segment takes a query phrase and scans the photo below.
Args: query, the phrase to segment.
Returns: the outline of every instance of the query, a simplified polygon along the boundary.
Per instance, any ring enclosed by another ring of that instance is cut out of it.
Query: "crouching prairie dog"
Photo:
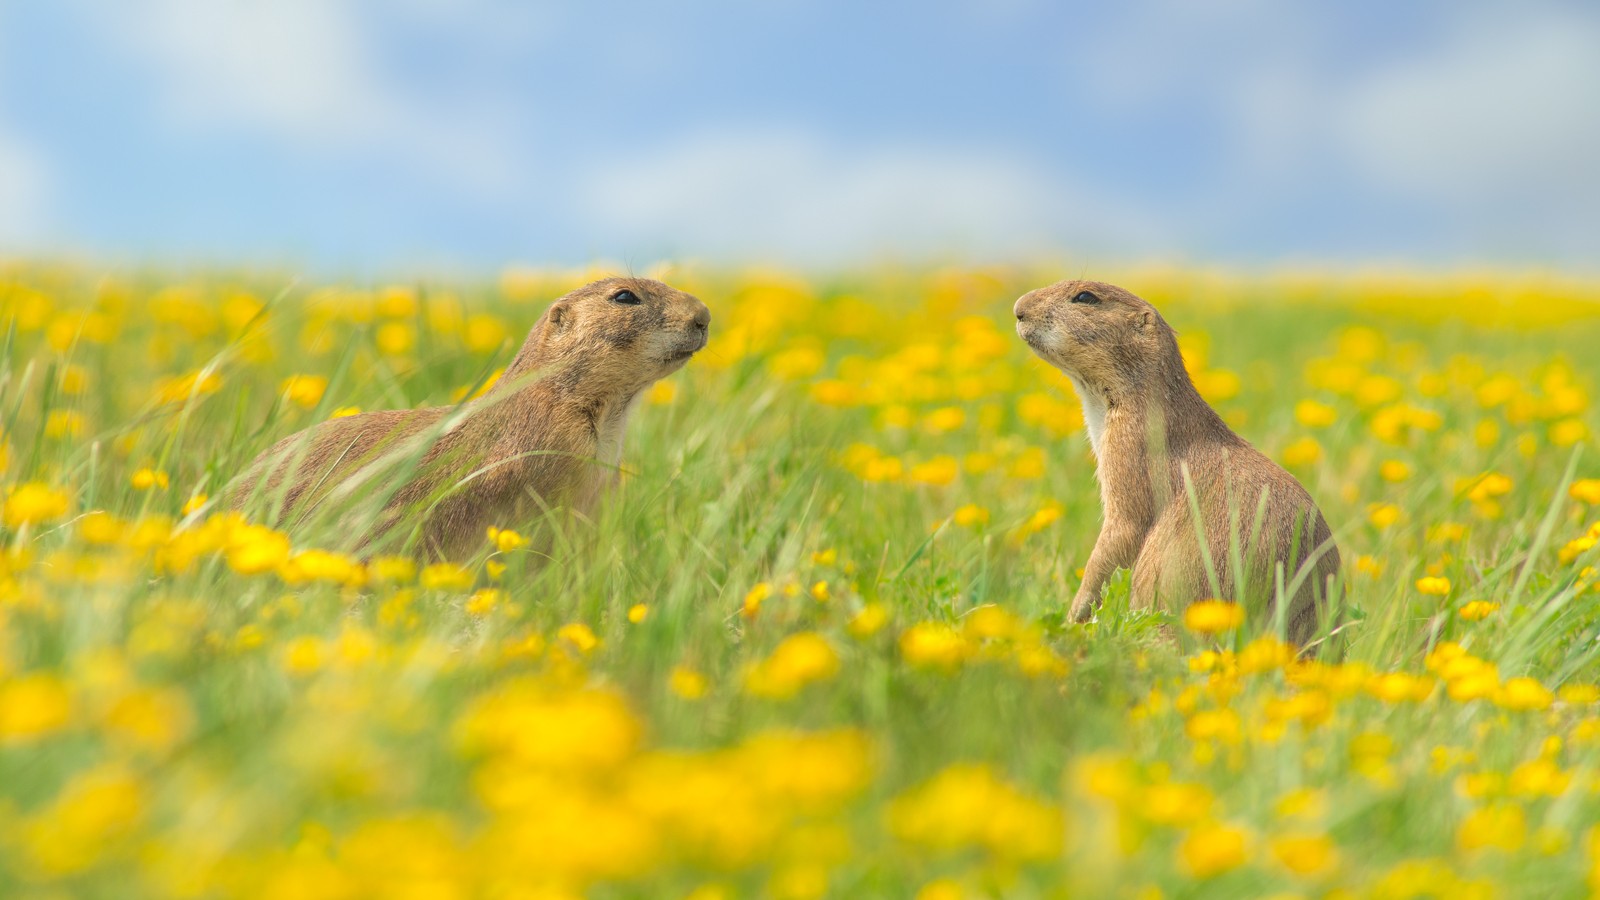
[[[352,504],[364,496],[388,497],[359,538],[363,546],[420,532],[419,556],[461,560],[483,545],[488,526],[515,527],[541,511],[560,507],[588,515],[605,489],[617,479],[628,417],[645,389],[680,368],[707,343],[711,313],[699,299],[654,280],[611,277],[579,288],[555,300],[533,327],[518,353],[489,392],[460,406],[372,412],[326,421],[282,440],[258,457],[228,495],[235,509],[258,494],[277,504],[279,525],[291,525],[325,504]]]
[[[1103,588],[1116,568],[1132,567],[1132,607],[1143,608],[1159,603],[1181,608],[1198,599],[1217,597],[1272,611],[1279,593],[1289,599],[1284,615],[1288,639],[1302,645],[1316,634],[1319,615],[1339,570],[1340,558],[1327,523],[1304,487],[1290,474],[1233,432],[1197,392],[1185,369],[1174,332],[1150,303],[1110,283],[1070,280],[1026,293],[1014,305],[1017,332],[1035,353],[1068,376],[1080,399],[1101,487],[1104,520],[1071,608],[1073,620],[1087,622],[1099,605]]]

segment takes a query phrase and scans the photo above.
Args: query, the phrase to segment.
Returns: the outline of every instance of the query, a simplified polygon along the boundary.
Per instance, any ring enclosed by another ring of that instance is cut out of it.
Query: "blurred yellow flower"
[[[583,654],[588,655],[600,646],[601,642],[588,625],[580,622],[565,624],[557,632],[557,637]]]
[[[916,624],[902,633],[899,644],[902,655],[907,662],[915,666],[931,667],[946,670],[953,670],[973,654],[974,648],[961,631],[941,622],[924,622]]]
[[[280,386],[280,392],[288,401],[305,409],[315,408],[321,400],[329,383],[326,377],[314,375],[293,375],[283,380]]]
[[[1187,833],[1178,846],[1178,858],[1183,869],[1193,877],[1207,880],[1245,864],[1248,857],[1248,835],[1238,827],[1217,823],[1208,823],[1196,827]]]
[[[1432,596],[1447,596],[1451,591],[1452,586],[1449,579],[1442,577],[1428,576],[1417,580],[1415,586],[1419,593]]]
[[[698,672],[685,666],[674,667],[669,676],[669,688],[675,695],[687,700],[697,700],[703,697],[709,688],[706,678]]]
[[[847,625],[847,629],[852,636],[858,639],[865,639],[875,634],[883,628],[888,622],[888,612],[882,604],[872,603],[865,606],[851,618]]]
[[[1333,424],[1337,419],[1337,412],[1333,407],[1315,400],[1306,399],[1298,402],[1295,408],[1295,419],[1303,426],[1309,428],[1322,428]]]
[[[67,685],[58,677],[48,673],[36,672],[14,677],[0,677],[0,746],[37,740],[60,731],[68,726],[73,713],[72,695]]]
[[[1300,467],[1312,465],[1321,459],[1323,454],[1323,448],[1315,439],[1308,436],[1299,439],[1291,443],[1284,448],[1281,458],[1284,465],[1290,467]]]
[[[452,591],[462,591],[471,587],[475,580],[472,573],[461,566],[448,562],[437,562],[425,566],[420,572],[419,583],[422,588],[431,590]]]
[[[1390,459],[1385,461],[1379,466],[1380,477],[1385,481],[1392,483],[1404,482],[1412,476],[1412,467],[1407,463],[1400,460]]]
[[[1328,836],[1321,834],[1290,834],[1273,838],[1269,843],[1269,849],[1274,859],[1292,874],[1301,877],[1314,877],[1324,874],[1337,865],[1339,856],[1333,843]]]
[[[1191,603],[1184,613],[1183,620],[1186,628],[1198,634],[1212,635],[1236,629],[1244,622],[1244,610],[1239,604],[1220,600],[1202,600]]]
[[[70,502],[69,495],[64,490],[35,482],[30,482],[15,487],[7,496],[4,505],[4,519],[7,526],[15,528],[25,525],[54,522],[66,516]]]
[[[1493,603],[1479,600],[1466,603],[1458,609],[1458,615],[1463,619],[1469,621],[1480,621],[1498,610],[1499,606]]]
[[[832,678],[837,673],[840,663],[838,655],[825,639],[813,632],[802,632],[785,637],[767,658],[752,666],[745,674],[745,687],[748,692],[758,696],[780,699],[792,697],[807,685]]]
[[[1579,479],[1569,487],[1569,496],[1573,499],[1592,506],[1600,506],[1600,478]]]

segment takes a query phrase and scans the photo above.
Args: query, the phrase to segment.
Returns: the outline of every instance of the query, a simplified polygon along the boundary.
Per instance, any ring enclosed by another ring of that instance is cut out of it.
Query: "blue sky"
[[[501,3],[484,0],[18,0],[0,5],[0,248],[170,260],[285,261],[354,269],[435,264],[473,267],[611,259],[640,266],[661,258],[768,261],[827,267],[878,258],[1168,259],[1250,265],[1287,261],[1542,264],[1593,270],[1600,241],[1600,9],[1591,4],[1173,2],[1053,3],[1024,0],[864,4],[839,2]]]

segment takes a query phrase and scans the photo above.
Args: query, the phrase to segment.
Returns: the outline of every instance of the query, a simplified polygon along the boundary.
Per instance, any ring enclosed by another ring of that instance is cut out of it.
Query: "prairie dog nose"
[[[710,310],[702,303],[701,303],[691,321],[693,326],[698,330],[703,331],[707,331],[711,318]]]
[[[1030,293],[1022,296],[1015,302],[1013,310],[1016,319],[1020,322],[1025,321],[1029,312],[1033,295]]]

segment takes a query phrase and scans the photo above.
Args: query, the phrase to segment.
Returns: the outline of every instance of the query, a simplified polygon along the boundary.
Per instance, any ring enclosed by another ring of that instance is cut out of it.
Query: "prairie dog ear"
[[[1136,314],[1135,321],[1135,327],[1142,331],[1148,331],[1154,324],[1154,313],[1148,309]]]
[[[555,302],[548,310],[546,316],[553,333],[560,334],[564,332],[570,323],[571,317],[571,311],[565,300]]]

